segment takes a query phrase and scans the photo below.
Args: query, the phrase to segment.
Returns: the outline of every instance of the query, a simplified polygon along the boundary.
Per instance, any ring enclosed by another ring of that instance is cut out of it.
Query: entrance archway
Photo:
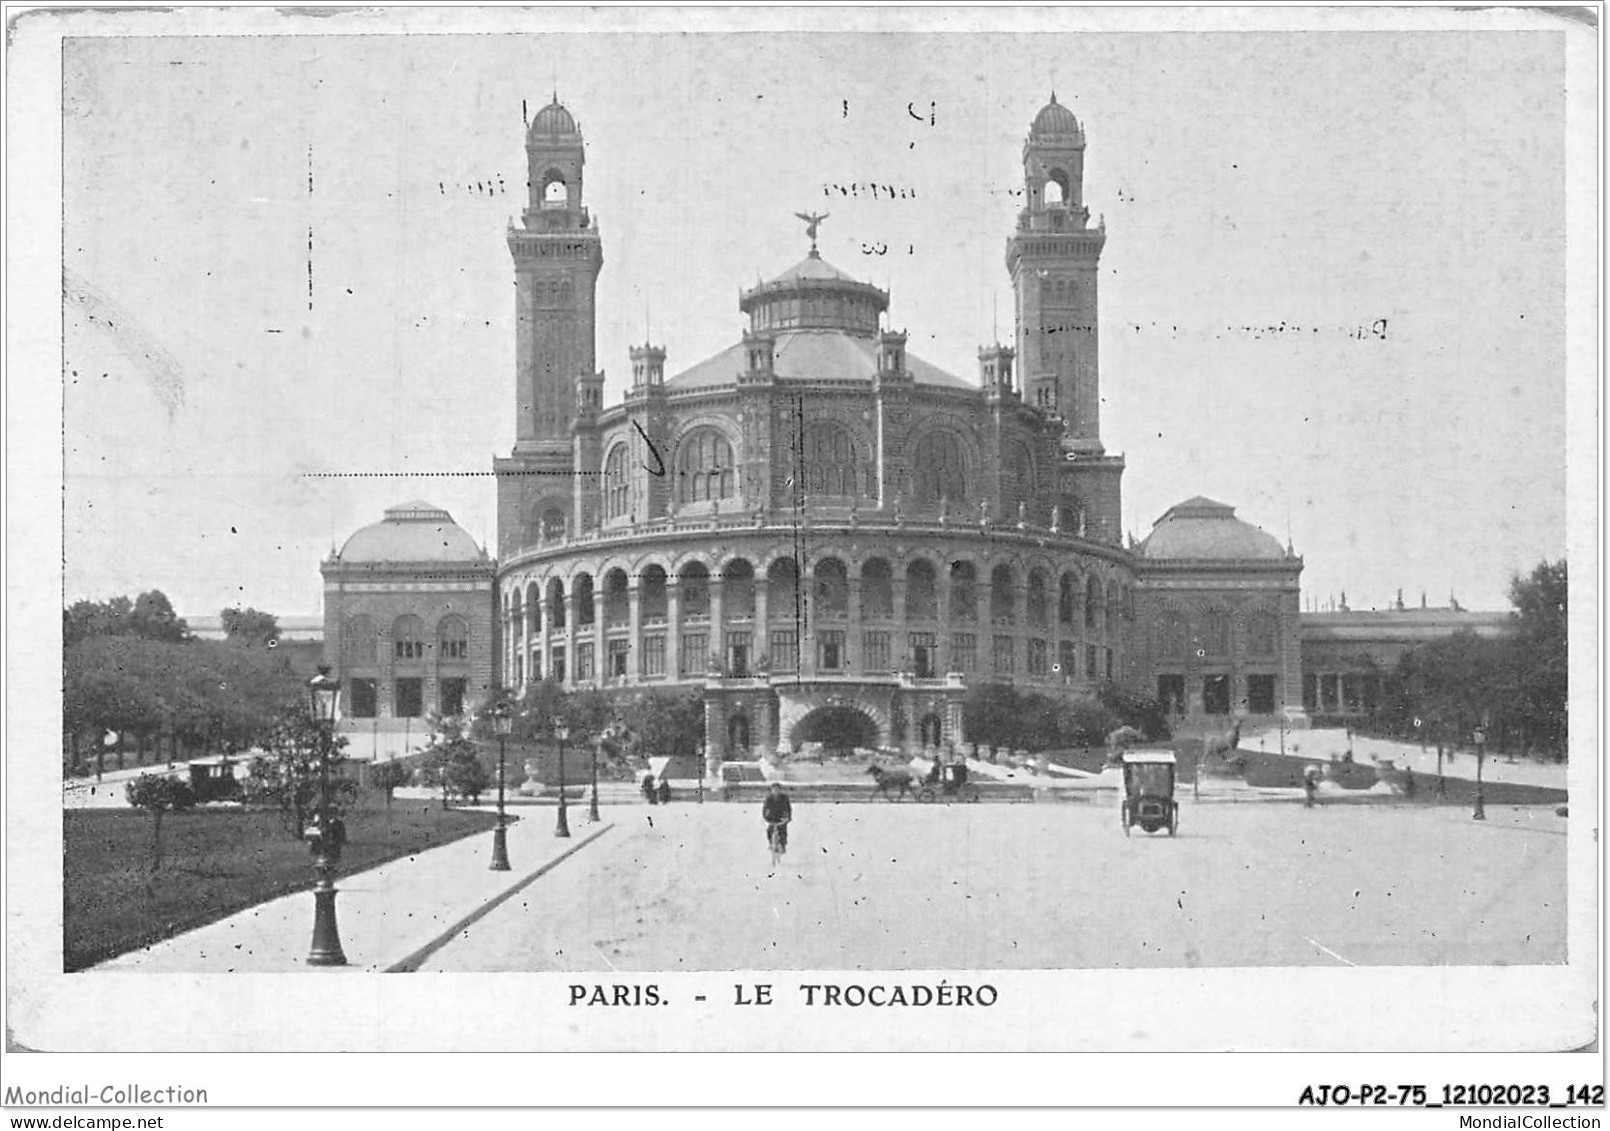
[[[748,715],[740,712],[731,716],[728,722],[728,740],[729,750],[740,757],[747,756],[751,743],[750,738],[750,721]]]
[[[856,747],[874,748],[878,746],[879,732],[875,720],[865,712],[849,706],[829,705],[810,711],[795,726],[790,736],[790,745],[797,750],[805,742],[820,743],[828,754],[850,754]]]
[[[924,748],[935,748],[941,746],[942,736],[942,720],[938,714],[930,713],[923,716],[920,726],[921,741]]]

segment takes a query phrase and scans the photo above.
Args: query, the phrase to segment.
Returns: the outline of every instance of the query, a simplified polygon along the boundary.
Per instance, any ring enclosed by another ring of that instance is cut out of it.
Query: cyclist
[[[791,818],[791,803],[780,782],[772,782],[763,803],[762,816],[767,826],[767,837],[775,858],[786,852],[787,836],[787,826]]]

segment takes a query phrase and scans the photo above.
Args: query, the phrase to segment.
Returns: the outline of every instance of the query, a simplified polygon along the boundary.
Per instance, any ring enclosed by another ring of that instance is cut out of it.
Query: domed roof
[[[349,537],[336,558],[343,563],[419,562],[457,562],[486,560],[484,553],[469,534],[454,522],[448,512],[422,500],[415,500],[387,508],[383,521],[361,528]]]
[[[1038,135],[1064,135],[1081,133],[1081,127],[1072,112],[1065,106],[1059,103],[1053,91],[1047,105],[1038,112],[1031,126],[1031,133]]]
[[[807,257],[768,282],[775,284],[802,279],[858,282],[853,277],[828,263],[813,249]]]
[[[1288,555],[1277,539],[1253,525],[1236,518],[1234,508],[1200,496],[1173,506],[1156,522],[1150,535],[1140,545],[1140,555],[1148,559],[1235,560],[1284,560]]]
[[[567,109],[559,103],[556,96],[553,101],[539,112],[533,120],[530,127],[530,133],[565,134],[575,134],[579,132],[575,120]]]

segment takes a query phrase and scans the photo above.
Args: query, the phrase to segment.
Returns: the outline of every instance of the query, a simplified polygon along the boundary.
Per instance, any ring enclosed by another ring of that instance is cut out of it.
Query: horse
[[[911,769],[904,767],[889,769],[875,764],[868,766],[867,772],[874,780],[873,795],[883,795],[886,800],[893,801],[908,794],[916,797],[916,788],[915,775]],[[890,796],[890,789],[898,789],[898,797]]]

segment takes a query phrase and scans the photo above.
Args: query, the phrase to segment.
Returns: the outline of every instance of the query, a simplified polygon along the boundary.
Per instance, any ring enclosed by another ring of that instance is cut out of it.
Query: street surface
[[[1473,822],[1467,808],[1400,805],[1303,808],[1299,803],[1182,804],[1180,836],[1123,835],[1115,810],[1100,804],[797,804],[784,866],[773,875],[757,805],[715,804],[613,809],[617,827],[469,928],[421,967],[428,971],[561,971],[941,969],[1544,964],[1565,962],[1566,822],[1549,807],[1490,807],[1486,823]]]

